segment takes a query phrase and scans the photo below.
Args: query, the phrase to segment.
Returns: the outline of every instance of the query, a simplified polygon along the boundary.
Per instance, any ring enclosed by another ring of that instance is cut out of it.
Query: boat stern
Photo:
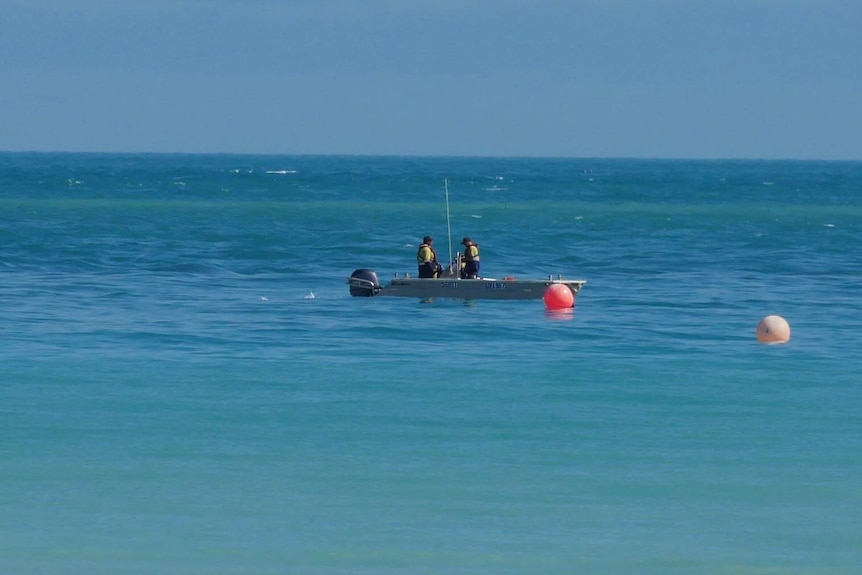
[[[349,287],[350,295],[356,297],[371,297],[379,294],[382,288],[379,282],[377,275],[373,270],[361,268],[354,270],[347,280]]]

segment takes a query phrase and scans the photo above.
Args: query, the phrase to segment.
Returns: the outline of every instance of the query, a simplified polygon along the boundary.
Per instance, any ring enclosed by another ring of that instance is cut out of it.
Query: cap
[[[423,239],[423,243],[431,243],[433,240],[434,239],[430,236],[425,236]]]
[[[472,241],[470,237],[464,237],[462,240],[461,244],[464,245],[465,245],[468,243],[472,243]]]

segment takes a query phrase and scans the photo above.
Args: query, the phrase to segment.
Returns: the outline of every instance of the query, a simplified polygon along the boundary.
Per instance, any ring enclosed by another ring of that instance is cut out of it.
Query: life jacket
[[[478,244],[473,243],[469,246],[466,246],[464,252],[464,261],[467,262],[480,261],[479,252],[479,248]]]
[[[432,246],[428,244],[421,244],[417,253],[417,261],[419,265],[425,264],[427,260],[423,256],[423,250],[426,248],[430,250],[431,254],[431,262],[437,262],[437,256],[436,252]]]

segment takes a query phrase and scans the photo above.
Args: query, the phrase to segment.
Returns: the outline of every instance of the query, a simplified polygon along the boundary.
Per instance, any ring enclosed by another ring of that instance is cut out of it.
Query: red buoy
[[[545,292],[543,298],[546,308],[550,310],[557,310],[574,307],[574,296],[570,288],[563,284],[550,284]]]

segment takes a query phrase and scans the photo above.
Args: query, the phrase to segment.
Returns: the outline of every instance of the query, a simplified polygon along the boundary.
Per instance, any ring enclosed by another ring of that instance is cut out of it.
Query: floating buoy
[[[574,307],[574,296],[570,288],[563,284],[550,284],[544,293],[543,300],[547,309],[553,310],[557,310]]]
[[[758,324],[756,330],[756,337],[758,342],[771,344],[780,343],[786,343],[790,338],[791,333],[789,325],[783,317],[775,315],[771,315],[763,318]]]

